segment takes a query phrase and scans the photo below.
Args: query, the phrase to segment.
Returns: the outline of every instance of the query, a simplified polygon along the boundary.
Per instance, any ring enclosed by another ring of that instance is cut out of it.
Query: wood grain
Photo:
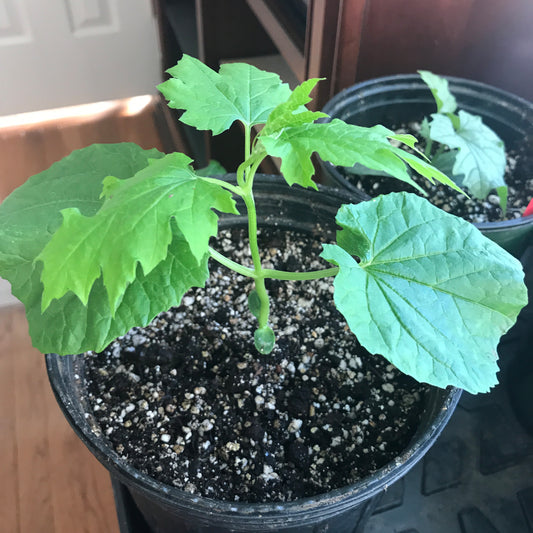
[[[31,346],[24,310],[20,305],[0,310],[0,473],[2,481],[0,485],[0,515],[2,531],[17,533],[65,533],[69,532],[97,533],[102,532],[119,533],[110,481],[107,471],[95,459],[73,432],[57,405],[47,379],[43,356]]]
[[[47,168],[56,161],[67,155],[73,150],[95,143],[135,142],[144,148],[157,148],[163,152],[175,148],[168,143],[170,127],[160,116],[159,102],[155,99],[147,102],[139,111],[133,114],[126,101],[117,101],[109,104],[105,111],[92,116],[78,115],[80,108],[72,108],[72,116],[67,116],[57,120],[45,120],[41,122],[2,127],[2,120],[0,116],[0,200],[4,199],[14,188],[22,184],[29,177]],[[161,124],[165,124],[165,131],[160,131]]]
[[[12,333],[12,319],[9,311],[0,311],[0,480],[0,523],[9,531],[20,532],[20,512],[18,496],[18,465],[17,460],[16,417],[14,412],[15,404],[14,384],[15,366],[15,358],[10,356],[17,341]]]

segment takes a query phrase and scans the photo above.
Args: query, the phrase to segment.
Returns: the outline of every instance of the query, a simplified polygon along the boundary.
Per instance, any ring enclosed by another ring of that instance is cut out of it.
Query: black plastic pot
[[[331,119],[339,118],[349,123],[369,127],[380,123],[390,128],[398,124],[418,121],[436,111],[435,102],[430,90],[417,74],[408,74],[382,77],[362,82],[350,87],[338,94],[326,104],[323,110]],[[497,133],[507,145],[527,138],[531,139],[531,150],[533,150],[533,104],[512,94],[485,84],[460,78],[448,77],[450,90],[455,95],[459,108],[482,117],[483,121]],[[533,215],[514,220],[475,224],[483,233],[517,257],[521,255],[527,246],[533,239]],[[334,165],[323,161],[324,183],[348,190],[361,201],[371,198],[349,182]]]
[[[83,356],[60,356],[50,353],[46,358],[47,369],[53,390],[66,417],[78,435],[96,457],[110,472],[113,479],[124,485],[153,533],[186,532],[190,533],[263,532],[317,532],[354,533],[362,531],[383,490],[407,473],[423,456],[444,428],[459,399],[461,390],[453,388],[445,390],[433,388],[427,396],[425,409],[420,426],[410,444],[400,456],[367,478],[354,484],[327,494],[286,503],[252,504],[218,501],[192,495],[174,487],[164,485],[133,468],[111,448],[86,410]],[[254,188],[260,224],[296,228],[312,231],[319,225],[331,231],[335,229],[334,216],[339,206],[350,201],[349,196],[341,191],[323,191],[319,196],[316,192],[289,187],[272,177],[257,178]],[[225,226],[245,223],[244,217],[226,215],[220,224]]]

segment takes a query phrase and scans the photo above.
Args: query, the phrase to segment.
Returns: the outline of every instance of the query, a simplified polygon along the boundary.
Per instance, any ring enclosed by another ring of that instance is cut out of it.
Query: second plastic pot
[[[407,74],[377,78],[359,83],[350,87],[338,94],[326,104],[323,110],[331,119],[338,118],[352,124],[368,127],[380,124],[389,127],[420,120],[436,111],[435,102],[430,90],[417,74]],[[459,108],[473,114],[481,116],[484,122],[500,136],[507,146],[523,140],[528,141],[533,159],[533,104],[512,94],[485,84],[460,78],[448,77],[450,91],[456,98]],[[518,258],[533,239],[533,215],[512,220],[474,224],[486,235]],[[333,165],[323,161],[325,183],[348,190],[360,200],[368,200],[369,196],[357,188]],[[533,177],[533,167],[529,176]]]

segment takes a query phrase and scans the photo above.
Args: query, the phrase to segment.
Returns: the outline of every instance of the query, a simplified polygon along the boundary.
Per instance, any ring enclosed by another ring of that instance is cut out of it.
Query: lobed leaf
[[[484,199],[494,189],[505,186],[504,177],[506,159],[504,143],[494,132],[483,123],[481,117],[472,115],[460,109],[459,114],[460,125],[457,130],[448,116],[433,114],[430,126],[430,135],[432,139],[458,151],[453,168],[453,175],[462,177],[462,185],[470,190],[474,196]]]
[[[251,65],[242,63],[233,63],[223,64],[218,73],[206,66],[201,61],[185,54],[177,65],[167,71],[173,77],[157,87],[167,99],[169,107],[185,111],[179,120],[201,130],[210,130],[216,135],[228,129],[235,121],[239,121],[248,127],[265,123],[272,110],[278,105],[288,99],[291,93],[290,88],[282,82],[277,74],[265,72]]]
[[[264,128],[262,130],[260,135],[275,135],[287,127],[292,127],[304,124],[312,123],[317,119],[329,116],[322,112],[314,112],[307,109],[305,105],[311,101],[309,94],[320,80],[317,77],[306,81],[295,88],[291,93],[287,101],[279,104],[270,114]]]
[[[86,216],[91,216],[97,212],[103,202],[99,197],[102,190],[102,181],[107,175],[112,174],[121,180],[132,176],[139,170],[147,166],[149,159],[161,158],[163,154],[154,149],[145,151],[130,142],[119,144],[96,144],[73,152],[68,156],[52,165],[49,169],[29,178],[23,185],[11,193],[0,206],[0,275],[7,270],[15,270],[22,264],[32,262],[61,223],[60,210],[75,206]]]
[[[187,241],[174,226],[172,240],[168,248],[166,258],[155,267],[149,274],[145,275],[138,265],[135,279],[128,286],[115,310],[110,307],[108,293],[100,276],[92,286],[86,307],[74,293],[69,292],[59,299],[52,301],[45,311],[41,312],[42,285],[40,279],[43,264],[35,263],[30,271],[29,267],[19,273],[20,279],[30,273],[31,286],[28,290],[28,297],[25,301],[30,333],[34,346],[44,353],[55,352],[61,355],[103,350],[108,344],[118,337],[125,334],[134,326],[140,327],[148,325],[156,315],[180,303],[183,296],[191,287],[203,286],[209,275],[207,263],[208,255],[204,256],[199,263],[192,256]]]
[[[45,312],[41,312],[43,286],[41,281],[42,263],[34,261],[61,223],[61,211],[66,208],[76,208],[83,216],[93,216],[105,202],[100,196],[103,179],[110,173],[117,177],[118,182],[131,177],[147,166],[150,161],[164,156],[156,150],[144,150],[132,143],[116,144],[94,145],[74,152],[45,171],[31,178],[7,198],[0,207],[0,275],[11,282],[13,293],[25,306],[34,346],[44,353],[54,351],[61,354],[80,353],[89,350],[101,350],[116,337],[125,334],[131,327],[148,324],[156,314],[178,304],[184,292],[193,286],[203,285],[207,276],[207,258],[202,258],[199,265],[188,248],[188,244],[175,225],[167,257],[146,276],[138,266],[136,279],[128,286],[114,314],[110,308],[108,295],[100,276],[92,288],[87,307],[71,292],[52,302]]]
[[[173,234],[170,222],[173,217],[180,233],[188,243],[188,250],[197,263],[202,262],[208,252],[209,238],[216,234],[218,217],[212,209],[228,212],[237,212],[230,193],[220,186],[196,176],[189,165],[191,160],[182,154],[174,153],[152,162],[133,177],[119,183],[114,180],[112,190],[98,212],[91,217],[85,216],[76,208],[62,210],[63,223],[36,259],[43,263],[42,279],[44,286],[42,305],[44,311],[53,299],[60,298],[71,290],[86,306],[94,283],[101,275],[109,297],[110,308],[114,311],[120,303],[127,287],[137,277],[139,264],[145,276],[166,258]]]
[[[383,126],[377,126],[366,128],[348,124],[340,120],[335,119],[328,123],[307,123],[285,128],[272,134],[261,136],[261,141],[267,153],[272,156],[282,158],[281,171],[289,185],[296,183],[305,187],[316,187],[312,179],[315,170],[310,156],[315,152],[324,160],[340,166],[352,166],[357,163],[378,171],[384,172],[410,184],[422,193],[423,189],[410,178],[406,165],[411,166],[422,175],[431,180],[435,179],[457,188],[449,178],[421,159],[390,144],[389,139],[401,138],[399,140],[415,143],[415,138],[403,135],[398,136]]]
[[[345,205],[338,211],[337,222],[343,228],[338,235],[338,245],[324,245],[323,258],[341,267],[334,283],[336,305],[363,346],[373,353],[380,353],[401,370],[419,380],[441,387],[455,385],[474,393],[488,391],[495,383],[498,369],[496,349],[500,336],[508,330],[527,301],[522,268],[517,260],[483,235],[472,225],[433,206],[418,196],[407,193],[394,193],[355,205]]]

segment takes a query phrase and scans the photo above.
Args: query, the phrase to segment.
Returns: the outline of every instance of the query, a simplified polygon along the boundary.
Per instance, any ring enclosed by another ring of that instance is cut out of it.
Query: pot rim
[[[324,106],[322,111],[328,114],[331,109],[340,101],[351,99],[350,95],[368,88],[377,93],[388,91],[391,87],[395,87],[399,89],[423,89],[425,93],[431,91],[428,87],[417,73],[401,73],[396,74],[372,78],[358,82],[344,89],[332,97]],[[533,113],[533,103],[520,96],[508,91],[481,81],[455,76],[443,75],[442,77],[449,81],[452,87],[455,86],[455,90],[460,90],[470,89],[478,92],[482,92],[489,97],[494,97],[508,102],[507,107],[513,104],[515,108],[522,108],[521,115]],[[328,122],[330,119],[326,117],[320,120]]]
[[[349,87],[338,93],[326,103],[322,111],[329,115],[338,107],[342,108],[351,105],[352,101],[360,98],[360,93],[369,92],[366,96],[387,92],[393,89],[402,90],[422,90],[430,96],[430,90],[417,73],[412,73],[383,76],[362,81]],[[452,89],[461,93],[461,89],[484,95],[479,100],[489,100],[508,112],[512,112],[523,119],[531,115],[531,132],[533,136],[533,104],[521,97],[507,91],[479,81],[453,76],[442,76],[451,83]],[[481,231],[496,231],[525,226],[533,225],[533,214],[521,218],[489,222],[471,223]],[[360,199],[368,200],[372,197],[356,188],[337,170],[336,166],[326,161],[319,161],[337,181],[344,184],[347,190],[358,195]],[[333,118],[329,116],[319,120],[323,122],[330,122]],[[340,105],[345,102],[345,106]]]

